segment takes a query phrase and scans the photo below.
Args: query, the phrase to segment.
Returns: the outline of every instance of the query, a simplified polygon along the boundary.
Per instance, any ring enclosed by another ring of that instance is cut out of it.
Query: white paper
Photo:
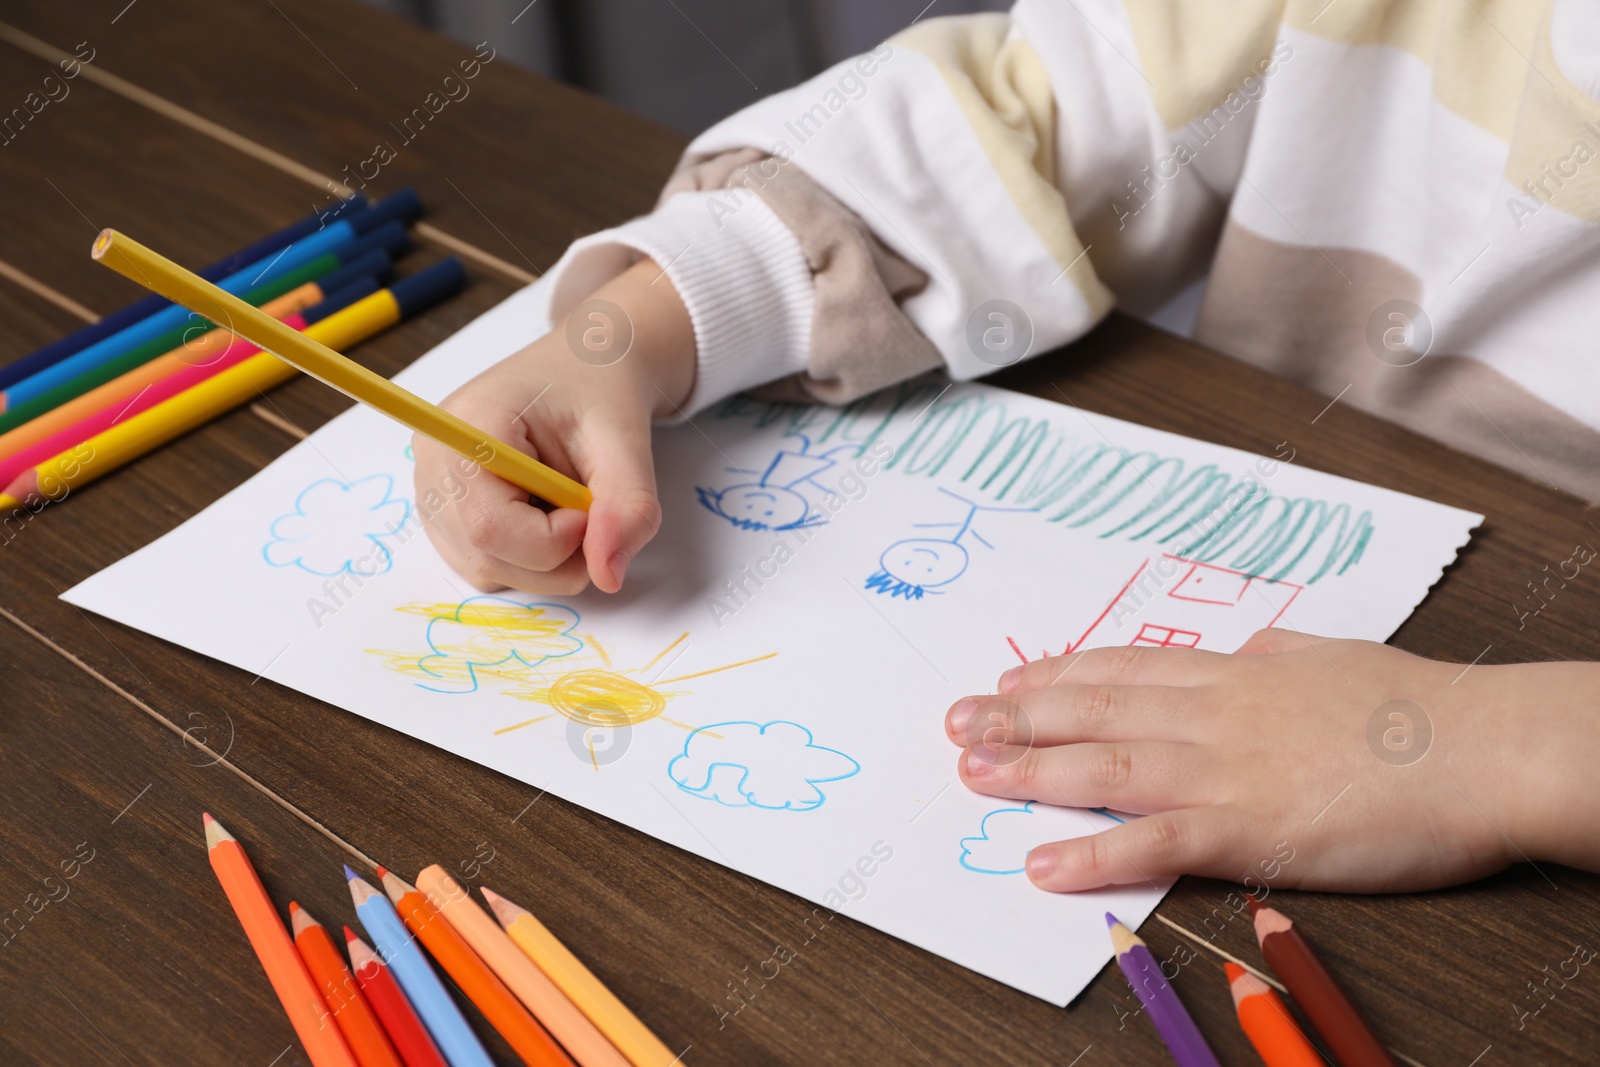
[[[1116,815],[984,799],[961,786],[941,719],[955,697],[992,691],[998,674],[1024,657],[1139,639],[1230,651],[1269,622],[1324,635],[1384,640],[1435,583],[1481,517],[1415,498],[985,386],[909,386],[852,409],[784,408],[738,399],[655,438],[665,525],[616,596],[479,596],[444,565],[420,530],[405,429],[362,407],[347,412],[189,522],[64,594],[66,600],[409,734],[859,920],[1060,1006],[1072,999],[1110,958],[1104,911],[1137,928],[1168,885],[1064,896],[1034,890],[1019,871],[1030,846],[1114,827]],[[396,379],[431,400],[520,346],[544,314],[538,285],[512,296]]]

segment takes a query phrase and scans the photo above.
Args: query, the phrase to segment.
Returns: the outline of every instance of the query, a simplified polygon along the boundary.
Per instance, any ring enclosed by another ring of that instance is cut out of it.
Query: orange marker
[[[388,895],[407,927],[529,1067],[576,1067],[572,1060],[531,1015],[418,890],[379,865],[377,872]]]
[[[334,1020],[347,1042],[360,1067],[403,1067],[402,1063],[356,984],[326,929],[292,900],[289,909],[295,945],[314,981],[321,991]]]
[[[1326,1062],[1299,1029],[1285,1004],[1272,988],[1239,965],[1229,962],[1224,964],[1240,1024],[1266,1067],[1325,1067]]]
[[[257,874],[239,843],[208,813],[203,814],[209,861],[228,899],[314,1067],[360,1067],[337,1028],[324,1025],[326,1005],[273,906]]]
[[[442,867],[433,865],[418,873],[417,887],[430,903],[582,1067],[629,1067],[629,1063],[587,1018],[526,955],[522,953],[501,928]]]

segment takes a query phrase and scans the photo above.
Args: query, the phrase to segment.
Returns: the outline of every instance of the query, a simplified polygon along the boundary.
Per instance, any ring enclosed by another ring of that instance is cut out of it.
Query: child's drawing
[[[1043,843],[1075,837],[1098,831],[1104,824],[1097,824],[1086,818],[1083,810],[1042,805],[1029,801],[1020,806],[998,808],[985,814],[979,825],[977,835],[960,839],[960,865],[973,873],[993,875],[1016,875],[1024,872],[1028,851]],[[1125,820],[1103,809],[1087,809],[1116,823],[1121,823]]]
[[[820,409],[734,396],[713,412],[713,419],[806,429],[818,443],[848,441],[863,451],[889,439],[895,446],[883,469],[954,486],[971,497],[1037,509],[1043,521],[1110,539],[1148,543],[1198,561],[1213,561],[1273,579],[1293,579],[1309,585],[1357,566],[1378,530],[1371,506],[1293,491],[1300,478],[1282,478],[1296,456],[1285,442],[1273,458],[1257,457],[1248,470],[1167,441],[1154,448],[1124,446],[1138,437],[1097,416],[1093,425],[1109,427],[1119,437],[1116,444],[1102,431],[1084,438],[1034,401],[996,390],[956,389],[912,381],[855,402],[842,409]]]
[[[795,432],[785,438],[797,438],[802,444],[798,451],[787,449],[779,451],[764,471],[728,467],[730,472],[745,476],[746,480],[722,489],[697,487],[699,502],[706,508],[741,529],[785,531],[822,525],[826,520],[807,494],[832,492],[831,488],[815,479],[837,465],[840,454],[855,455],[860,448],[852,444],[843,445],[818,453],[813,453],[810,438]]]
[[[393,496],[394,482],[388,474],[376,474],[348,483],[330,477],[314,482],[297,496],[293,511],[274,520],[269,529],[269,540],[262,548],[263,559],[272,567],[296,567],[324,578],[349,573],[365,578],[385,573],[392,567],[392,553],[384,540],[397,534],[410,518],[411,506],[406,498]]]
[[[965,505],[965,514],[959,521],[915,524],[916,529],[954,529],[955,533],[946,537],[916,537],[895,542],[880,556],[878,568],[865,582],[866,589],[893,597],[920,599],[930,593],[943,593],[942,588],[961,576],[969,566],[970,556],[962,540],[971,539],[991,550],[995,547],[977,532],[973,524],[978,512],[1026,512],[1036,510],[1031,508],[993,507],[976,503],[940,486],[940,491]]]
[[[1165,553],[1158,558],[1141,563],[1120,590],[1076,641],[1070,641],[1059,654],[1045,650],[1044,655],[1066,654],[1085,648],[1092,637],[1094,646],[1135,645],[1194,648],[1202,647],[1232,651],[1254,631],[1276,625],[1304,587]],[[1008,638],[1014,652],[1028,662],[1015,640]]]
[[[809,811],[821,806],[827,798],[820,785],[854,777],[861,770],[859,762],[842,752],[816,744],[811,731],[795,723],[781,720],[762,723],[747,721],[717,723],[692,732],[686,741],[682,752],[669,763],[667,772],[678,788],[691,795],[731,807],[753,807],[774,810]]]
[[[546,603],[525,604],[499,596],[473,596],[455,605],[406,605],[399,610],[430,615],[424,637],[430,651],[415,660],[415,669],[428,680],[416,683],[422,688],[441,693],[470,693],[478,690],[481,678],[518,676],[524,671],[537,669],[548,660],[571,656],[584,649],[584,641],[573,632],[581,619],[578,613],[565,605]]]
[[[659,678],[687,649],[691,634],[684,632],[638,667],[617,667],[610,650],[592,634],[577,632],[580,614],[564,604],[540,603],[525,604],[500,596],[474,596],[460,603],[422,603],[402,605],[398,611],[429,618],[425,636],[429,651],[419,657],[415,651],[369,649],[391,670],[414,677],[419,688],[439,693],[464,694],[476,692],[488,682],[504,696],[545,705],[552,711],[493,730],[496,737],[549,721],[558,715],[583,727],[609,730],[629,728],[656,719],[691,732],[696,727],[663,714],[670,700],[690,694],[668,686],[769,660],[776,651],[734,662]]]

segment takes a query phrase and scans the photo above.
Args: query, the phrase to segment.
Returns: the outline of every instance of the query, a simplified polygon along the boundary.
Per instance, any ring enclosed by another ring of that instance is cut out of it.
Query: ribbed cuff
[[[697,343],[697,373],[694,387],[680,414],[686,417],[733,393],[806,370],[813,305],[813,277],[797,238],[756,194],[746,189],[675,194],[652,214],[576,241],[546,277],[551,287],[550,319],[555,324],[602,285],[646,255],[661,265],[689,311]]]

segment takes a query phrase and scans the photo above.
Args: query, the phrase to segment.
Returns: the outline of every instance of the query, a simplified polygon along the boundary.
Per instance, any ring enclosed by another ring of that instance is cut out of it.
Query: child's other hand
[[[628,564],[657,531],[660,517],[651,452],[651,417],[669,414],[686,399],[693,385],[695,348],[692,324],[672,284],[648,258],[604,286],[574,311],[580,324],[570,331],[567,323],[465,384],[443,402],[442,408],[588,486],[594,498],[590,511],[562,508],[546,511],[530,502],[528,494],[424,436],[413,438],[417,502],[444,501],[424,526],[443,558],[476,589],[487,592],[506,587],[542,595],[574,595],[592,582],[607,593],[619,590]],[[585,347],[576,355],[569,334]]]
[[[968,787],[997,797],[1079,807],[1104,807],[1146,816],[1101,832],[1034,848],[1027,859],[1027,875],[1043,889],[1069,891],[1195,874],[1263,885],[1369,892],[1427,889],[1481,877],[1519,860],[1546,859],[1594,867],[1600,854],[1585,786],[1600,763],[1600,733],[1591,724],[1600,675],[1594,664],[1530,664],[1472,667],[1428,661],[1380,644],[1264,629],[1234,655],[1187,649],[1110,647],[1032,662],[1002,675],[999,696],[964,697],[946,715],[946,733],[965,748],[957,762]]]

